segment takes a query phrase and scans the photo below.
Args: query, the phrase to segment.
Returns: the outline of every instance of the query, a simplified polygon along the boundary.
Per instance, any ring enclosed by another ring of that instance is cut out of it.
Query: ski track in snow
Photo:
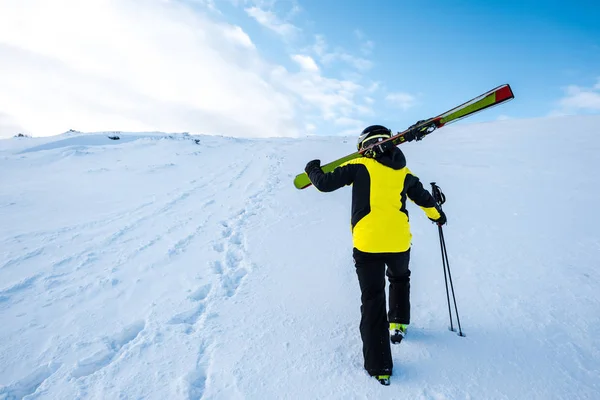
[[[17,257],[12,259],[9,259],[0,269],[2,269],[10,267],[14,265],[17,265],[22,262],[30,259],[34,258],[43,254],[44,248],[39,248],[22,256]]]
[[[135,236],[136,231],[146,222],[158,218],[166,212],[173,212],[177,205],[183,201],[195,195],[210,183],[195,184],[197,181],[190,181],[190,187],[172,195],[170,199],[164,204],[156,206],[153,202],[149,202],[111,217],[62,229],[57,232],[43,232],[30,235],[19,235],[18,240],[27,240],[28,236],[41,237],[43,242],[51,243],[67,233],[76,232],[67,241],[71,242],[80,236],[80,232],[95,228],[104,227],[119,226],[117,230],[102,241],[85,248],[81,251],[54,262],[49,274],[40,273],[29,277],[11,287],[0,290],[0,302],[8,299],[16,294],[23,295],[26,289],[35,289],[34,284],[40,282],[48,289],[56,288],[60,283],[67,280],[70,275],[81,270],[85,271],[89,267],[100,260],[107,251],[120,244],[130,242]],[[164,234],[173,234],[190,222],[182,221],[170,226],[166,231],[161,233],[132,251],[121,256],[111,268],[113,273],[118,271],[119,267],[130,263],[143,252],[150,249],[159,242]],[[167,252],[169,258],[185,251],[194,238],[204,228],[201,222],[193,233],[183,237],[171,246]],[[44,255],[45,246],[23,256],[10,260],[4,264],[4,268]],[[204,202],[203,207],[207,207],[214,204],[214,199]],[[68,292],[64,296],[71,297],[76,293]],[[119,225],[124,221],[130,220],[120,227]]]
[[[59,239],[65,240],[64,236],[70,233],[74,232],[67,241],[73,241],[80,236],[82,231],[111,225],[127,218],[132,214],[137,214],[154,203],[149,202],[136,207],[130,211],[123,212],[113,216],[67,227],[52,231],[47,230],[18,235],[4,241],[26,241],[34,239],[38,239],[47,245],[39,248],[23,256],[19,256],[8,260],[0,269],[7,268],[33,258],[43,255],[44,251],[46,247]],[[92,250],[89,248],[77,254],[69,256],[55,263],[53,267],[59,267],[81,257]]]
[[[21,281],[6,288],[0,290],[0,303],[5,302],[12,300],[13,304],[18,301],[14,297],[21,295],[25,291],[33,287],[34,283],[40,278],[41,274],[31,276]]]

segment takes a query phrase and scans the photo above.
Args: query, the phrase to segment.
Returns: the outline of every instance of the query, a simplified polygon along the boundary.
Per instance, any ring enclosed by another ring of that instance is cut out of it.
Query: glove
[[[365,157],[370,158],[378,158],[392,148],[395,147],[391,140],[389,141],[384,141],[380,143],[375,144],[372,148],[368,149],[364,154]]]
[[[407,129],[411,129],[422,123],[426,121],[427,120],[420,120],[416,122],[416,123],[412,125]]]
[[[422,127],[418,129],[416,127],[420,124],[426,121],[427,120],[419,120],[414,124],[407,128],[407,133],[403,136],[405,137],[407,141],[411,141],[415,140],[420,141],[426,133],[428,128],[424,127]]]
[[[429,219],[431,220],[437,224],[438,226],[442,226],[446,224],[447,222],[447,218],[444,212],[440,209],[438,209],[440,216],[437,220]]]
[[[321,161],[317,159],[318,160],[314,160],[310,161],[306,164],[305,171],[307,175],[310,175],[310,172],[316,169],[321,169],[320,162],[321,164]]]

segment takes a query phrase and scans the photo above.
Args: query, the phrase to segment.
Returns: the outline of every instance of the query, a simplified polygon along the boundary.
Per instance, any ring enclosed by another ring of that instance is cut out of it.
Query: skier
[[[419,179],[407,168],[405,157],[401,150],[389,142],[376,144],[392,136],[392,131],[382,125],[373,125],[364,129],[358,139],[357,147],[359,151],[375,144],[363,157],[351,160],[328,173],[324,173],[320,165],[320,160],[313,160],[307,163],[305,171],[313,185],[321,192],[330,192],[347,185],[353,185],[351,221],[353,241],[353,257],[361,293],[361,312],[360,331],[363,344],[364,368],[383,385],[389,385],[393,364],[391,355],[390,336],[393,343],[399,343],[405,335],[410,319],[410,275],[409,264],[411,237],[408,214],[406,207],[407,197],[423,209],[428,218],[441,226],[446,223],[446,216],[437,206],[432,196],[423,186]],[[386,317],[385,274],[389,281],[389,312]]]

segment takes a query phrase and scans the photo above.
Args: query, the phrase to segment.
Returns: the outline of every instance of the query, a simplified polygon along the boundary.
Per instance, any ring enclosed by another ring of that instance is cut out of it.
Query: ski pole
[[[447,298],[448,309],[449,315],[450,325],[449,330],[454,331],[452,315],[449,295],[448,282],[446,268],[446,261],[444,251],[444,247],[442,239],[442,227],[438,226],[439,237],[440,239],[440,244],[442,259],[444,276],[445,282],[445,286]]]
[[[449,294],[448,285],[448,281],[450,281],[450,288],[451,288],[454,306],[458,327],[458,335],[464,337],[461,326],[457,306],[454,288],[450,270],[447,250],[443,233],[443,229],[441,225],[438,225],[438,231],[439,235],[443,266],[448,308],[450,321],[450,330],[455,331],[453,324]],[[441,189],[435,182],[431,182],[432,189],[432,193],[438,207],[441,209],[442,204],[445,203],[446,198]]]
[[[458,334],[460,336],[465,336],[462,331],[459,316],[452,279],[449,264],[448,256],[444,237],[442,228],[443,227],[439,226],[440,237],[442,245],[442,249],[445,259],[445,265],[447,269],[448,273],[448,280],[449,280],[452,293],[453,300],[456,316],[459,331]],[[451,330],[454,331],[454,330],[451,324]]]

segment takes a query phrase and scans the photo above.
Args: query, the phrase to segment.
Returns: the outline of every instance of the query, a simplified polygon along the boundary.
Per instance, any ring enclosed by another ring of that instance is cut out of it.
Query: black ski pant
[[[410,250],[402,253],[365,253],[353,248],[353,256],[361,292],[361,314],[360,331],[363,344],[364,367],[370,375],[386,375],[391,374],[393,365],[391,354],[389,331],[389,322],[409,324],[410,320],[410,272],[409,268]],[[385,280],[386,274],[389,281],[389,314],[386,315]]]

